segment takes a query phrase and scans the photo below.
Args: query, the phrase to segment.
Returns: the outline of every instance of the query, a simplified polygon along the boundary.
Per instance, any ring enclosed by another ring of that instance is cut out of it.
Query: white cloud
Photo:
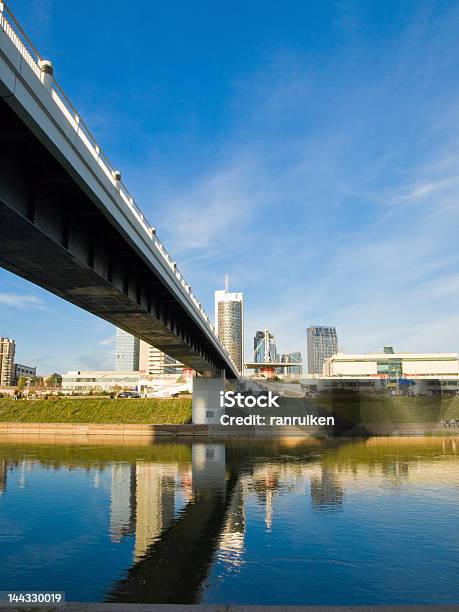
[[[3,306],[17,308],[28,308],[32,307],[37,308],[43,308],[43,303],[41,299],[35,296],[26,295],[13,293],[6,293],[2,292],[0,295],[0,306]]]
[[[425,181],[408,188],[407,192],[395,198],[395,202],[412,201],[417,201],[427,196],[432,196],[433,194],[437,194],[443,191],[447,188],[457,184],[459,180],[459,176],[454,176],[437,180]]]
[[[188,186],[170,199],[166,199],[162,204],[163,215],[160,227],[165,227],[168,235],[167,247],[176,255],[192,255],[209,258],[228,241],[236,242],[239,230],[249,223],[254,209],[261,204],[263,198],[260,177],[261,168],[257,167],[256,161],[247,157],[243,160],[239,159],[217,169],[214,173],[203,177],[194,185]]]

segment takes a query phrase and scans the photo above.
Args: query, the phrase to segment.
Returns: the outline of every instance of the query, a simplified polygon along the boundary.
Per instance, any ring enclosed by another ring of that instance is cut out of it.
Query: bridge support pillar
[[[193,424],[220,424],[220,418],[225,412],[224,408],[220,407],[220,392],[225,390],[225,375],[223,374],[219,377],[214,377],[210,378],[204,377],[197,377],[193,378],[192,400],[192,420]]]

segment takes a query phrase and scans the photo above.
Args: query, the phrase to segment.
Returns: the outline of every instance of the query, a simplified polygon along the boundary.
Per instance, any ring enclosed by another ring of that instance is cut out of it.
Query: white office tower
[[[116,334],[116,346],[115,369],[117,371],[121,371],[126,372],[139,370],[139,354],[140,340],[132,335],[118,328]]]
[[[215,294],[215,327],[217,335],[228,352],[239,372],[243,371],[243,295],[241,292],[235,293],[229,293],[228,275],[225,278],[225,289],[216,291]]]
[[[168,355],[159,349],[155,348],[142,340],[140,341],[139,364],[139,371],[156,378],[161,378],[168,374],[173,375],[179,375],[183,368],[183,364]]]

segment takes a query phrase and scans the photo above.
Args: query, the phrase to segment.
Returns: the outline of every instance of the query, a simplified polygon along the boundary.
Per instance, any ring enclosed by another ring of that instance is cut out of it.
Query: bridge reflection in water
[[[233,470],[225,470],[225,448],[223,444],[193,444],[191,470],[180,471],[178,463],[165,466],[153,463],[137,462],[134,472],[130,466],[122,466],[123,478],[129,485],[125,488],[126,504],[122,504],[130,514],[124,524],[113,530],[114,525],[119,519],[118,500],[112,499],[112,533],[135,533],[134,563],[124,578],[118,581],[109,592],[107,600],[113,602],[161,602],[190,603],[198,601],[201,585],[206,577],[214,552],[223,529],[227,510],[235,490],[239,475]],[[185,504],[179,513],[175,514],[175,498],[177,490],[184,492]],[[181,481],[179,490],[175,486],[177,479]],[[135,507],[135,521],[132,521],[134,503]],[[114,475],[121,466],[114,466]],[[124,525],[129,525],[132,530],[126,529]]]

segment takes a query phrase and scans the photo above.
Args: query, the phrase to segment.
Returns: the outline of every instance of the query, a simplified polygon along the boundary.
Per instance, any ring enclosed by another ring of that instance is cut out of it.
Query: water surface
[[[259,442],[237,441],[211,444],[190,442],[136,446],[35,443],[25,440],[4,439],[0,444],[0,590],[66,590],[66,600],[235,604],[459,604],[459,439],[425,437],[330,441],[296,438]]]

